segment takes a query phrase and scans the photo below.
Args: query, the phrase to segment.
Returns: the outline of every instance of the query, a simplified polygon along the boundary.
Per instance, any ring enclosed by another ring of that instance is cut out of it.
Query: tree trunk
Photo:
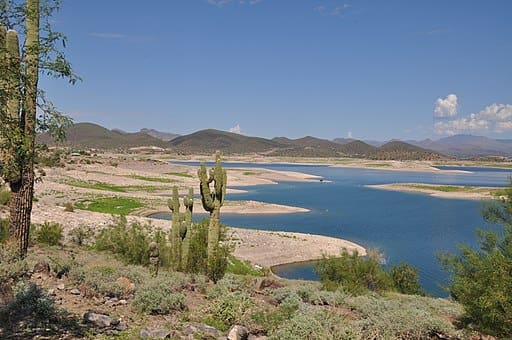
[[[25,257],[27,252],[31,220],[32,202],[33,197],[34,179],[33,162],[31,162],[24,167],[21,180],[10,184],[11,189],[10,210],[10,235],[16,240],[20,257]]]
[[[22,130],[23,128],[24,140],[23,147],[24,155],[21,167],[21,180],[10,183],[12,194],[10,208],[10,234],[16,241],[19,247],[19,256],[24,258],[27,252],[30,228],[35,175],[34,170],[37,95],[39,66],[39,0],[27,0],[26,9],[26,47],[23,101],[23,105],[20,120]]]

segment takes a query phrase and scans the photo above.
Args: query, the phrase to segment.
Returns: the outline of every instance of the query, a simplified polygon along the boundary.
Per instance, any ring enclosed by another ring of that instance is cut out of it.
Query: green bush
[[[361,331],[357,326],[352,324],[339,315],[325,311],[316,307],[305,307],[295,313],[293,317],[287,321],[282,323],[280,327],[270,333],[269,339],[280,340],[311,339],[317,339],[319,340],[328,339],[338,340],[361,339]]]
[[[13,299],[0,307],[0,324],[11,330],[23,331],[37,327],[47,327],[60,321],[63,311],[58,308],[50,297],[40,288],[32,282],[20,281],[14,286],[13,293]]]
[[[71,267],[68,275],[71,280],[83,287],[92,295],[97,295],[122,298],[132,294],[135,289],[122,284],[118,279],[122,277],[129,279],[135,285],[149,279],[149,274],[142,267],[128,266],[114,260],[109,262],[101,261],[92,265],[77,265]]]
[[[211,326],[216,327],[223,331],[227,331],[231,325],[243,323],[249,316],[251,307],[255,306],[255,303],[248,293],[244,292],[235,291],[220,297],[212,301],[208,306],[206,310],[207,316],[204,321]]]
[[[228,258],[228,262],[226,272],[229,273],[240,275],[263,276],[264,276],[263,271],[254,268],[249,261],[243,261],[238,259],[231,255]]]
[[[9,204],[11,193],[8,189],[7,191],[3,186],[0,186],[0,205],[1,205],[5,206]]]
[[[420,295],[425,295],[424,291],[422,290],[421,286],[418,282],[419,278],[417,269],[411,266],[404,262],[392,267],[389,272],[392,279],[395,287],[399,292],[403,294]]]
[[[145,265],[149,265],[149,244],[155,239],[160,246],[160,257],[165,259],[165,254],[170,251],[166,241],[166,234],[159,230],[153,237],[150,233],[151,229],[151,225],[143,225],[137,222],[130,223],[129,225],[124,215],[114,219],[114,223],[106,227],[99,232],[94,243],[94,248],[97,250],[109,251],[119,256],[124,261],[128,263]],[[167,265],[165,262],[163,265]]]
[[[448,338],[460,338],[454,326],[449,322],[449,318],[456,318],[458,315],[440,315],[443,310],[434,305],[439,300],[448,304],[449,300],[427,298],[416,296],[399,295],[395,293],[385,297],[373,294],[348,298],[346,302],[349,307],[358,313],[361,319],[357,322],[361,327],[364,339],[429,339],[433,333],[444,335]]]
[[[7,219],[1,219],[0,217],[0,243],[2,243],[8,240],[9,236],[9,220]]]
[[[0,245],[0,288],[5,284],[10,284],[12,279],[14,280],[23,276],[28,272],[28,266],[26,260],[20,260],[18,250],[17,244],[9,242],[7,242]]]
[[[74,212],[74,208],[72,203],[68,202],[66,203],[65,203],[64,207],[64,211],[67,212]]]
[[[209,288],[207,292],[207,297],[210,299],[216,299],[228,294],[236,291],[248,293],[251,291],[252,285],[252,281],[246,279],[246,277],[231,274],[227,274],[220,280],[214,285]]]
[[[172,285],[169,284],[168,280],[156,279],[145,284],[137,290],[132,303],[132,306],[137,310],[144,313],[165,315],[175,311],[181,311],[185,309],[185,297],[182,293],[176,292]]]
[[[350,254],[344,249],[340,257],[326,256],[316,264],[315,270],[320,277],[321,282],[324,288],[328,290],[332,290],[341,289],[354,295],[363,294],[369,291],[373,291],[382,292],[393,288],[393,283],[388,273],[383,270],[380,264],[372,257],[362,257],[356,252]]]
[[[57,223],[45,222],[42,224],[36,226],[34,235],[36,242],[52,246],[59,245],[63,237],[63,227]]]
[[[189,262],[187,269],[188,272],[195,273],[205,273],[212,281],[216,282],[224,276],[228,263],[228,257],[231,251],[229,245],[222,243],[226,237],[226,226],[221,224],[220,226],[221,230],[220,238],[221,242],[216,250],[216,254],[213,261],[208,270],[207,242],[208,236],[209,219],[203,219],[202,221],[194,225],[194,234],[190,241]]]
[[[78,246],[82,246],[90,243],[92,238],[94,235],[92,228],[85,226],[79,226],[70,230],[68,235],[70,239],[70,241],[78,245]]]
[[[459,254],[443,254],[440,259],[446,270],[452,273],[451,282],[448,287],[451,296],[463,305],[465,311],[464,324],[479,331],[498,337],[509,337],[512,333],[512,198],[512,180],[506,191],[506,198],[489,204],[482,210],[485,221],[503,226],[503,233],[499,234],[492,231],[478,230],[478,238],[479,248],[478,251],[466,245],[459,246]]]

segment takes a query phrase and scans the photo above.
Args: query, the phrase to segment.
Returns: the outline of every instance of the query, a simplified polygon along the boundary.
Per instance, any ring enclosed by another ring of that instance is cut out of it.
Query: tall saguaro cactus
[[[10,236],[17,244],[20,257],[25,257],[28,246],[35,176],[34,168],[36,125],[36,108],[38,89],[39,63],[40,55],[40,5],[39,0],[27,0],[25,8],[25,38],[23,58],[20,58],[20,50],[17,33],[11,30],[6,33],[4,27],[0,27],[0,42],[1,46],[0,64],[1,68],[0,81],[0,103],[2,139],[1,166],[1,177],[8,182],[11,190],[10,211]]]
[[[216,165],[207,173],[205,164],[203,162],[198,172],[198,176],[200,180],[200,189],[203,208],[210,213],[210,221],[208,233],[208,247],[207,251],[208,257],[208,266],[211,266],[215,258],[216,252],[218,248],[220,237],[220,209],[223,205],[226,192],[227,178],[226,171],[222,169],[220,152],[216,151]],[[213,181],[213,188],[210,190],[210,185]]]
[[[189,192],[187,196],[183,198],[183,203],[186,209],[185,213],[185,217],[182,229],[185,233],[182,243],[182,249],[181,264],[183,270],[187,270],[189,264],[189,260],[190,246],[191,240],[194,234],[194,227],[192,221],[192,217],[194,201],[194,195],[193,188],[189,188]]]
[[[179,211],[180,207],[178,189],[175,185],[173,188],[173,193],[172,198],[168,200],[168,206],[172,213],[172,218],[171,241],[171,257],[173,265],[175,270],[180,270],[181,268],[181,230],[180,215]]]

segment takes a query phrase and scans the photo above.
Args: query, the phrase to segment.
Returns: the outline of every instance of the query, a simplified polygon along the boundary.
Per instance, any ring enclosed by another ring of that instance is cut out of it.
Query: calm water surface
[[[320,176],[327,181],[321,182],[281,182],[277,185],[263,185],[243,188],[247,193],[229,195],[230,200],[255,200],[308,208],[310,213],[274,215],[248,215],[222,214],[223,224],[247,228],[310,233],[349,239],[366,247],[377,247],[384,253],[388,266],[405,261],[419,269],[421,283],[426,290],[436,295],[445,295],[440,286],[447,281],[447,274],[442,271],[436,258],[436,253],[456,250],[456,244],[462,243],[476,245],[475,227],[498,229],[485,223],[479,213],[484,203],[477,201],[433,198],[422,194],[395,192],[368,188],[364,185],[406,182],[415,182],[439,184],[490,186],[506,186],[512,170],[476,168],[470,173],[453,173],[445,174],[376,170],[303,165],[268,164],[224,163],[225,167],[269,168],[278,170],[295,171]],[[317,279],[311,263],[274,267],[276,274],[289,278]],[[187,162],[184,164],[197,165],[197,163]],[[466,167],[453,170],[468,170]]]

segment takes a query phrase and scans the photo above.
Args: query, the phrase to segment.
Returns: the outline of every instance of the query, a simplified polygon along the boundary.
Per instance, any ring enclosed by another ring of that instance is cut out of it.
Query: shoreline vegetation
[[[441,185],[428,184],[422,183],[392,183],[390,184],[366,185],[365,187],[382,190],[417,193],[424,194],[434,197],[448,199],[480,200],[489,200],[499,198],[505,194],[504,188],[476,186]]]

